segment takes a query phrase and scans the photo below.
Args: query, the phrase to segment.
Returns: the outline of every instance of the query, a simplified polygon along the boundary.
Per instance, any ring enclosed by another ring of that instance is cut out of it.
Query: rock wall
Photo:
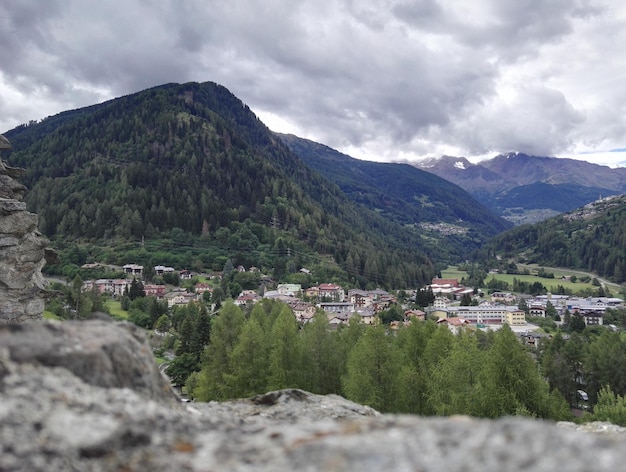
[[[467,472],[514,471],[550,472],[564,470],[570,472],[619,470],[626,461],[626,437],[624,429],[602,424],[592,425],[597,434],[577,431],[547,422],[518,418],[508,418],[492,421],[463,417],[441,418],[383,415],[334,395],[320,396],[293,389],[267,393],[252,398],[218,403],[183,403],[176,401],[155,366],[146,338],[140,330],[125,323],[87,321],[81,322],[15,324],[0,326],[0,470],[5,471],[272,471],[463,471]]]
[[[26,211],[26,205],[22,200],[27,189],[15,180],[26,174],[23,169],[9,167],[4,161],[0,159],[0,323],[19,322],[28,320],[41,319],[44,308],[44,300],[42,294],[44,280],[41,271],[46,261],[46,249],[49,243],[37,230],[38,219],[36,214]],[[11,148],[10,142],[0,134],[0,152]]]

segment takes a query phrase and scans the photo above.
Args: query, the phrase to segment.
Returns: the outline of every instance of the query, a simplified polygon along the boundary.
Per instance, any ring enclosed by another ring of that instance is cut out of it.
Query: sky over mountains
[[[228,2],[197,0],[151,2],[111,0],[5,0],[0,6],[0,131],[65,110],[85,106],[166,82],[214,81],[223,85],[245,102],[272,130],[293,133],[328,145],[356,157],[373,160],[400,160],[447,154],[475,159],[513,150],[538,155],[573,157],[610,165],[626,161],[626,86],[626,57],[620,51],[626,40],[626,4],[609,0],[440,0],[324,0],[293,2],[282,0]]]

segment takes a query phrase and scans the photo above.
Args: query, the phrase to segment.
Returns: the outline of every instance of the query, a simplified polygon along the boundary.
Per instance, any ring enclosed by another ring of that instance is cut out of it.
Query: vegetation
[[[463,260],[469,251],[476,249],[487,239],[512,226],[475,200],[463,189],[439,177],[408,164],[378,163],[351,158],[323,145],[291,135],[278,135],[307,165],[338,185],[349,198],[402,225],[411,227],[423,232],[423,223],[432,223],[430,236],[437,240],[438,260]]]
[[[532,225],[521,226],[498,235],[476,253],[474,260],[484,265],[501,265],[496,261],[514,261],[524,263],[535,263],[540,265],[583,270],[595,273],[616,283],[626,282],[626,256],[623,251],[626,246],[626,195],[596,202],[578,210]]]
[[[484,417],[518,414],[555,419],[569,418],[568,406],[559,394],[550,391],[531,356],[526,352],[514,333],[506,327],[495,333],[464,333],[456,337],[445,327],[437,327],[432,321],[416,322],[392,335],[383,325],[372,327],[353,322],[336,330],[330,329],[326,314],[319,313],[300,329],[285,304],[264,299],[247,314],[231,303],[226,303],[214,321],[209,342],[204,352],[201,370],[189,378],[188,389],[199,400],[206,401],[248,396],[277,388],[294,387],[321,394],[336,393],[384,412],[413,413],[428,415],[468,414]]]
[[[39,214],[39,227],[61,253],[62,264],[48,267],[47,271],[73,278],[85,262],[120,264],[135,262],[150,267],[160,263],[195,270],[220,270],[228,258],[236,265],[255,266],[279,280],[296,273],[301,267],[316,268],[318,278],[358,286],[415,287],[426,283],[436,271],[431,258],[437,251],[414,230],[408,229],[350,201],[336,186],[312,170],[282,144],[239,100],[219,85],[190,83],[165,85],[98,105],[56,115],[38,123],[23,125],[5,134],[13,143],[10,163],[27,168],[26,185],[30,188],[26,200],[30,210]]]

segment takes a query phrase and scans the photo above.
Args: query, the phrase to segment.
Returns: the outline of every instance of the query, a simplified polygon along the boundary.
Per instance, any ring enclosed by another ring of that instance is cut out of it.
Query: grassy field
[[[563,286],[566,290],[570,290],[574,293],[588,289],[597,290],[598,287],[588,283],[566,281],[561,279],[561,277],[574,275],[579,278],[583,275],[591,275],[565,269],[545,268],[545,272],[550,272],[554,274],[555,278],[544,278],[533,275],[507,274],[489,274],[485,280],[486,283],[493,278],[500,281],[505,281],[512,287],[514,278],[521,281],[530,283],[539,282],[549,291],[554,293],[557,292],[558,286]],[[467,276],[466,272],[457,270],[453,265],[442,272],[442,278],[455,278],[459,280]],[[526,266],[518,265],[520,270],[527,269],[532,273],[538,270],[539,266]],[[620,287],[610,283],[610,289],[614,292],[618,292]]]
[[[128,319],[128,311],[122,310],[121,305],[119,301],[109,299],[105,302],[105,306],[107,310],[114,318],[121,319]]]

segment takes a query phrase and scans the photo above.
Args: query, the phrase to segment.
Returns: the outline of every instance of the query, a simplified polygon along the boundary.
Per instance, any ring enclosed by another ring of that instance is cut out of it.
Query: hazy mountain
[[[577,160],[557,158],[530,156],[518,152],[497,156],[492,159],[473,164],[464,158],[445,156],[439,159],[432,159],[415,163],[418,167],[459,185],[497,213],[516,223],[532,222],[566,211],[572,210],[604,196],[620,194],[626,191],[626,168],[611,168]]]

